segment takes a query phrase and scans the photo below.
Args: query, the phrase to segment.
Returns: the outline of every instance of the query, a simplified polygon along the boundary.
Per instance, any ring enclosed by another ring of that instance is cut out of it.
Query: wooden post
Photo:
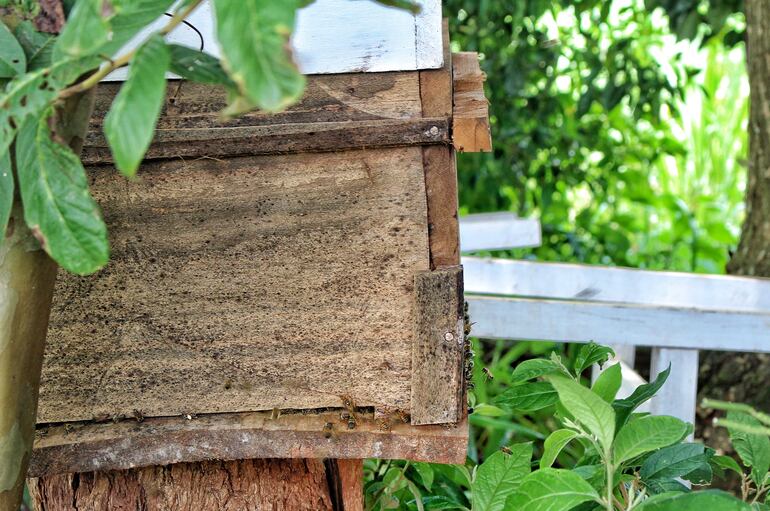
[[[651,380],[671,364],[671,373],[666,383],[651,401],[650,412],[655,415],[670,415],[690,423],[694,423],[697,403],[698,365],[698,350],[688,349],[660,348],[652,348]]]

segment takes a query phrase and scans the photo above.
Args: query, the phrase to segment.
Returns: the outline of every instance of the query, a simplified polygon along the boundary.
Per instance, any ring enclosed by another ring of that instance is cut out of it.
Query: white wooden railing
[[[547,263],[465,256],[462,260],[465,274],[465,292],[474,326],[473,334],[480,338],[572,342],[594,342],[621,347],[649,346],[653,348],[651,374],[656,375],[671,364],[672,370],[669,380],[650,405],[650,412],[676,416],[691,422],[695,419],[699,349],[762,352],[770,352],[770,279],[650,271],[584,265]],[[530,246],[541,236],[538,222],[512,218],[509,214],[493,214],[461,218],[461,244],[464,252]],[[639,377],[627,366],[624,371],[625,384],[639,383]]]

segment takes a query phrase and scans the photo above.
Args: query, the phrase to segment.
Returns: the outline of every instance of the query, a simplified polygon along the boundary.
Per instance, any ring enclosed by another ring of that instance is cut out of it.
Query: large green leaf
[[[22,47],[10,29],[0,20],[0,78],[10,78],[20,74],[24,73],[27,68],[26,56]]]
[[[86,274],[94,272],[107,263],[109,256],[109,248],[105,226],[96,203],[90,195],[85,171],[79,158],[67,147],[57,143],[51,138],[47,117],[28,119],[20,130],[16,142],[16,156],[19,185],[26,222],[47,253],[64,268],[76,274]]]
[[[587,368],[595,364],[603,365],[610,358],[614,355],[614,351],[608,347],[599,345],[593,342],[581,346],[577,356],[573,367],[576,375],[580,375]]]
[[[688,427],[686,423],[674,417],[666,416],[646,416],[628,423],[617,433],[614,445],[614,463],[618,466],[622,463],[644,453],[665,447],[681,440],[688,431]]]
[[[560,402],[574,418],[586,427],[598,440],[605,450],[611,449],[615,428],[615,414],[611,406],[599,396],[573,380],[559,376],[551,376],[547,378],[558,392]]]
[[[644,482],[680,478],[685,476],[710,463],[703,444],[693,443],[682,443],[663,448],[647,457],[640,469],[639,474]]]
[[[108,19],[114,14],[113,8],[110,2],[105,0],[78,0],[74,6],[61,33],[58,37],[53,50],[54,61],[58,61],[67,57],[75,58],[93,55],[99,52],[103,45],[110,40],[112,30]]]
[[[550,468],[563,448],[573,439],[578,436],[578,433],[569,429],[559,429],[550,434],[544,443],[544,450],[540,462],[540,468]]]
[[[612,406],[616,415],[616,430],[619,430],[627,421],[632,412],[639,406],[654,396],[663,385],[669,376],[671,368],[670,365],[667,369],[660,373],[653,382],[641,385],[627,398],[613,401]]]
[[[731,426],[728,430],[734,447],[745,465],[752,468],[752,477],[758,485],[764,480],[770,468],[770,439],[767,435],[754,433],[750,433],[742,431]],[[746,413],[738,412],[728,412],[727,417],[730,421],[749,426],[761,427],[761,422]]]
[[[621,366],[619,363],[611,366],[604,370],[595,381],[592,387],[592,391],[599,395],[604,400],[609,403],[612,403],[621,387],[622,381],[622,375]]]
[[[52,53],[56,38],[53,34],[37,32],[34,26],[31,22],[24,20],[15,29],[15,34],[24,51],[27,61],[27,69],[30,71],[41,69],[51,65]]]
[[[511,377],[510,385],[517,385],[536,378],[547,375],[560,372],[561,370],[560,366],[553,361],[548,359],[537,358],[524,361],[516,365]]]
[[[169,48],[171,56],[171,61],[170,70],[181,77],[188,80],[200,83],[216,85],[222,85],[231,88],[236,87],[232,81],[222,68],[218,59],[204,52],[193,49],[188,47],[170,43]]]
[[[518,490],[508,501],[506,509],[521,511],[567,511],[582,503],[590,501],[600,502],[600,497],[594,488],[580,476],[568,470],[546,468],[533,472],[525,478]]]
[[[640,511],[750,511],[750,506],[725,492],[714,490],[708,490],[699,492],[685,493],[666,493],[649,498],[636,508]]]
[[[9,150],[0,152],[0,242],[4,239],[14,200],[14,180],[11,160]]]
[[[113,154],[116,166],[125,176],[134,176],[152,140],[156,124],[164,102],[166,87],[165,74],[169,65],[169,52],[162,38],[156,34],[139,48],[132,62],[127,80],[116,97],[104,121],[104,132]]]
[[[216,33],[222,52],[223,65],[237,86],[240,96],[229,107],[225,114],[236,114],[254,107],[275,112],[301,97],[305,82],[304,77],[299,73],[288,52],[288,39],[294,24],[295,11],[299,4],[298,0],[287,0],[280,2],[269,0],[214,0],[213,4],[216,20]]]
[[[558,401],[559,397],[555,389],[550,383],[544,382],[535,382],[515,386],[508,389],[494,399],[494,404],[504,409],[512,411],[526,412],[539,410],[548,406],[552,405]]]
[[[7,84],[4,91],[0,96],[0,153],[8,149],[16,133],[18,127],[22,125],[28,116],[37,116],[48,107],[49,103],[56,97],[57,93],[56,85],[50,79],[48,70],[40,70],[19,76]]]
[[[478,467],[472,487],[473,511],[500,511],[504,509],[507,500],[519,487],[522,481],[530,472],[530,466],[533,450],[531,444],[517,444],[510,447],[511,454],[499,451],[491,455]]]
[[[172,7],[174,0],[111,0],[114,8],[114,16],[110,19],[111,31],[110,40],[100,49],[101,53],[112,55],[127,43],[144,28],[152,22],[162,16]]]

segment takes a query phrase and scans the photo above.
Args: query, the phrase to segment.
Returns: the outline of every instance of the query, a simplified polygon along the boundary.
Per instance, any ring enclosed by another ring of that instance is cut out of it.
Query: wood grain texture
[[[364,479],[363,460],[337,460],[340,479],[340,484],[342,488],[342,507],[343,511],[364,511],[364,497],[363,488]]]
[[[488,111],[488,102],[485,96],[483,85],[486,78],[479,65],[478,54],[473,52],[461,52],[453,55],[452,62],[454,88],[453,131],[453,146],[460,152],[492,152],[492,145]]]
[[[460,260],[457,183],[456,163],[454,150],[450,147],[444,146],[429,146],[423,148],[423,161],[425,177],[425,187],[427,200],[431,266],[432,269],[458,265]]]
[[[416,311],[412,366],[411,421],[412,425],[454,423],[462,418],[464,384],[463,379],[464,345],[463,300],[463,275],[461,267],[452,267],[429,272],[420,273],[415,276],[415,293]]]
[[[409,410],[410,392],[414,273],[429,269],[425,195],[420,147],[339,153],[164,162],[144,165],[137,181],[127,182],[110,168],[98,167],[90,170],[92,189],[105,212],[113,250],[111,265],[96,275],[82,278],[62,273],[57,285],[43,373],[38,423],[90,420],[98,416],[131,415],[138,409],[146,417],[280,409],[311,409],[342,406],[342,395],[350,396],[358,407],[373,406]]]
[[[158,132],[145,156],[145,161],[158,159],[206,157],[210,158],[312,152],[330,152],[378,147],[398,147],[449,143],[449,124],[446,118],[300,123],[243,127],[164,130]],[[113,163],[112,153],[103,135],[91,133],[82,157],[86,165]]]
[[[451,118],[453,106],[452,54],[450,50],[450,42],[448,24],[448,20],[444,19],[442,25],[443,53],[444,65],[438,69],[421,71],[419,75],[420,87],[420,94],[422,105],[422,115],[426,117],[446,117]]]
[[[29,474],[31,478],[73,472],[126,469],[146,466],[210,460],[227,460],[257,458],[274,458],[403,459],[441,463],[463,463],[466,455],[468,428],[467,419],[456,425],[424,426],[415,427],[395,420],[384,430],[382,420],[374,419],[371,412],[357,414],[357,426],[348,430],[347,420],[341,419],[339,410],[315,413],[283,413],[275,419],[271,412],[203,415],[190,420],[180,417],[146,419],[142,422],[126,421],[99,424],[91,422],[47,427],[39,426]]]
[[[265,511],[270,510],[333,511],[323,460],[274,460],[209,461],[200,463],[150,467],[121,471],[110,471],[64,474],[29,480],[29,488],[35,509],[43,511],[202,511]]]

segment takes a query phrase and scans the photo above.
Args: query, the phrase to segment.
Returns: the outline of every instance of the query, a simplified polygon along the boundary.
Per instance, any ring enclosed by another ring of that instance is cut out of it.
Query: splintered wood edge
[[[483,84],[486,78],[480,67],[478,54],[473,52],[461,52],[453,55],[452,63],[453,77],[453,111],[452,132],[453,144],[458,152],[492,152],[492,146],[488,107],[488,102],[485,96]]]
[[[139,467],[211,460],[230,460],[260,458],[320,458],[361,459],[366,458],[399,459],[450,464],[463,463],[466,455],[468,432],[467,420],[455,425],[415,427],[404,423],[392,424],[389,430],[382,430],[382,421],[374,420],[371,413],[358,415],[355,429],[348,429],[346,420],[341,420],[339,411],[283,414],[273,420],[271,412],[259,412],[205,415],[188,420],[182,417],[146,419],[142,422],[128,421],[102,424],[86,423],[49,426],[39,424],[28,474],[30,478],[66,473],[129,469]]]
[[[463,273],[460,265],[429,272],[421,272],[415,276],[415,320],[412,363],[411,419],[412,425],[438,424],[458,422],[464,414],[464,381],[463,377],[464,349]]]

